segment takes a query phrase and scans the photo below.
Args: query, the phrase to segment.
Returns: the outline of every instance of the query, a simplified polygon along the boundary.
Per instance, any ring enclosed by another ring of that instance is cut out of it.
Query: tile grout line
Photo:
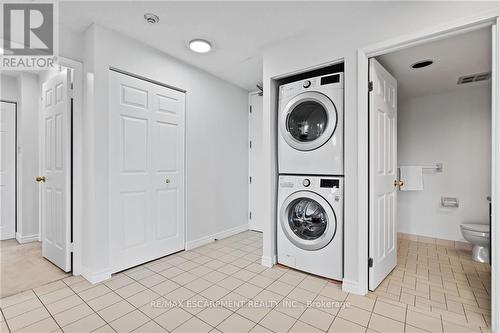
[[[89,305],[88,304],[78,293],[75,293],[83,302],[85,304],[91,309],[93,313],[90,314],[72,322],[67,324],[66,326],[70,325],[68,324],[73,324],[81,320],[91,316],[91,315],[95,314],[100,318],[102,319],[105,324],[92,331],[94,331],[102,327],[107,325],[110,326],[116,333],[116,331],[107,321],[102,318],[102,316]],[[100,296],[103,296],[108,294],[110,293],[106,293],[106,294]],[[108,288],[112,291],[111,288],[110,288],[106,286]],[[88,290],[92,288],[89,288],[85,290]],[[99,296],[98,296],[94,298],[101,297]],[[118,296],[122,297],[119,295],[118,295]]]
[[[36,297],[45,309],[49,315],[59,328],[62,332],[62,328],[52,315],[51,313],[39,297],[33,289],[33,293],[34,293]],[[47,318],[45,318],[41,320],[24,327],[25,328],[26,328],[37,323],[42,321],[46,319]],[[59,290],[58,288],[57,290]],[[53,332],[52,330],[51,332]]]
[[[11,332],[11,330],[6,318],[4,314],[3,315],[3,310],[0,306],[0,315],[2,316],[5,323],[9,332]]]

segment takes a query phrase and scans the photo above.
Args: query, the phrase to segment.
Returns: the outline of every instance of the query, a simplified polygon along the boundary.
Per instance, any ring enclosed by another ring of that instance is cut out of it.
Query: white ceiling
[[[479,85],[489,84],[490,80],[486,81],[457,85],[457,80],[461,76],[491,71],[491,32],[489,27],[458,35],[437,41],[424,44],[377,57],[381,64],[398,80],[398,96],[408,98],[457,90]],[[431,66],[419,69],[412,69],[411,65],[419,61],[429,59],[435,61]]]
[[[353,2],[172,2],[146,2],[142,1],[126,2],[60,2],[60,15],[62,25],[82,33],[93,22],[122,33],[143,42],[183,61],[200,68],[248,90],[256,90],[255,83],[262,81],[262,54],[264,50],[278,43],[329,25],[341,18],[346,19],[385,5],[381,3]],[[207,54],[196,54],[187,49],[187,42],[196,37],[205,38],[213,43],[213,51]],[[142,18],[147,11],[160,16],[160,23],[151,26]]]

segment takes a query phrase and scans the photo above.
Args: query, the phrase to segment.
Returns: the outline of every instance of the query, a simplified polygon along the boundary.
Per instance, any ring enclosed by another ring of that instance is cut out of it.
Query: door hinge
[[[249,214],[249,218],[251,221],[252,217],[252,213],[250,210]]]
[[[249,179],[249,183],[252,184],[252,178],[250,175]]]
[[[373,91],[373,81],[369,81],[368,86],[368,90],[369,92]]]
[[[252,142],[250,139],[249,143],[249,147],[251,150],[252,146]]]
[[[373,267],[373,258],[369,258],[368,261],[368,266],[369,268]]]

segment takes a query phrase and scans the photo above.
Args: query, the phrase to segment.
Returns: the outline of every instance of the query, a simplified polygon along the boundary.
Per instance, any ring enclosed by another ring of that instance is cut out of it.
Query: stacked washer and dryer
[[[277,232],[278,263],[309,273],[341,281],[343,277],[343,225],[344,163],[343,124],[344,104],[343,73],[334,73],[285,84],[279,87],[278,144],[278,166],[279,170]]]

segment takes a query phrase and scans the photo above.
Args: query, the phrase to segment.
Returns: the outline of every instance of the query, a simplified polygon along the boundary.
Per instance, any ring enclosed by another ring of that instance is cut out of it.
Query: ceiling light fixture
[[[189,42],[189,48],[193,51],[199,53],[206,53],[210,51],[211,49],[211,44],[207,40],[201,39],[194,39]]]
[[[159,22],[159,16],[156,15],[151,13],[147,13],[145,14],[144,15],[144,19],[150,24],[155,24]]]
[[[420,61],[416,63],[410,66],[414,69],[418,69],[422,68],[427,67],[433,64],[433,61],[431,60],[422,60],[424,61]]]

